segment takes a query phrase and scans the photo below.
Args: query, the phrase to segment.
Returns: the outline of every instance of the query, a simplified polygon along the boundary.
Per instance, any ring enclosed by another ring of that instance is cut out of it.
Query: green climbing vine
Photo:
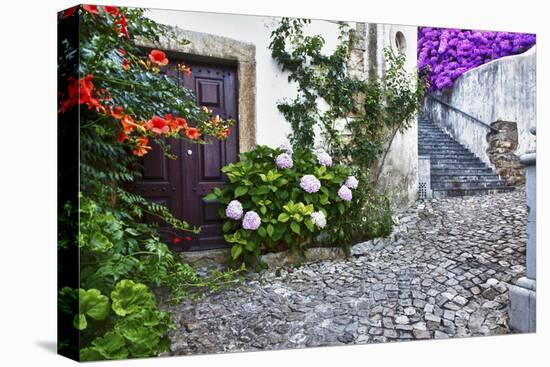
[[[349,66],[350,57],[358,41],[357,32],[345,23],[340,23],[338,43],[332,54],[323,54],[324,38],[319,35],[307,35],[303,30],[311,21],[307,19],[297,19],[283,18],[271,35],[270,49],[273,57],[283,71],[288,72],[288,81],[297,83],[297,96],[293,99],[282,99],[277,106],[291,126],[292,132],[288,138],[294,147],[314,148],[316,141],[315,129],[319,129],[322,147],[339,163],[348,164],[362,184],[354,194],[354,206],[338,225],[338,231],[327,240],[333,242],[349,241],[364,237],[377,237],[389,234],[392,226],[390,201],[386,194],[375,191],[376,183],[380,177],[381,167],[396,135],[408,129],[415,114],[419,109],[426,83],[418,78],[417,73],[408,73],[405,68],[406,56],[400,53],[396,54],[389,48],[384,49],[386,69],[383,75],[366,78],[353,76]],[[319,109],[319,99],[326,101],[327,108]]]

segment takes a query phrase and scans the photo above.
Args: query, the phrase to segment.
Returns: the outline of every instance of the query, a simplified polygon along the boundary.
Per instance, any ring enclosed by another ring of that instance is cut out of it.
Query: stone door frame
[[[198,60],[206,62],[223,63],[237,66],[237,78],[239,138],[239,152],[244,152],[254,149],[256,145],[256,62],[255,56],[257,47],[253,44],[232,39],[227,37],[181,29],[177,27],[171,27],[177,39],[186,39],[192,43],[185,45],[181,45],[173,39],[162,37],[157,45],[143,40],[138,41],[138,45],[150,48],[158,48],[169,53],[177,53],[180,57]]]

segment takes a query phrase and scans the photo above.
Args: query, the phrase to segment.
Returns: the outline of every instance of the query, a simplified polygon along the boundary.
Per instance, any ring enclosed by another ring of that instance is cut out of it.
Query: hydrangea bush
[[[301,254],[308,247],[316,243],[316,237],[322,231],[328,235],[337,228],[332,224],[350,208],[352,197],[352,190],[360,183],[350,175],[350,169],[346,166],[332,163],[332,158],[325,152],[302,149],[293,150],[286,147],[274,149],[266,146],[258,146],[255,150],[241,154],[241,161],[224,167],[223,171],[227,176],[229,182],[206,197],[206,200],[217,200],[221,203],[220,214],[226,220],[223,227],[226,241],[233,244],[231,251],[233,260],[237,263],[257,264],[258,258],[262,253],[289,249]]]
[[[417,48],[418,58],[418,69],[426,72],[430,87],[430,92],[451,87],[456,79],[465,72],[492,60],[511,55],[523,53],[537,43],[535,34],[501,32],[423,27],[419,27]]]

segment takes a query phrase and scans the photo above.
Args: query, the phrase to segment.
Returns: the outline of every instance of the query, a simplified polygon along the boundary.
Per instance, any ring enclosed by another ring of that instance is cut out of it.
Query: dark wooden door
[[[192,68],[192,73],[188,76],[171,67],[166,70],[168,74],[178,79],[179,85],[192,90],[195,94],[198,105],[207,107],[213,111],[213,115],[219,115],[223,118],[237,120],[232,128],[230,137],[226,141],[209,140],[209,144],[195,144],[182,140],[170,139],[169,143],[177,159],[173,160],[166,158],[160,148],[156,147],[143,158],[143,177],[136,185],[136,191],[150,200],[164,204],[169,207],[173,215],[201,228],[200,235],[191,235],[192,241],[182,241],[173,249],[178,250],[184,249],[199,250],[226,247],[227,245],[223,239],[222,222],[218,214],[219,204],[205,202],[204,197],[215,187],[222,187],[225,178],[220,169],[227,164],[238,160],[237,83],[235,67],[201,63],[186,62],[186,60],[179,60]],[[160,228],[169,233],[169,228]],[[168,234],[167,239],[171,238],[174,234]],[[187,237],[188,234],[175,233]],[[146,218],[148,222],[155,218]]]

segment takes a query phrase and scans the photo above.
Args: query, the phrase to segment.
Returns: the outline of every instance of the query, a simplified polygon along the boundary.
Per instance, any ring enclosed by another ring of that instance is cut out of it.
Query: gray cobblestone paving
[[[509,333],[507,318],[508,287],[525,273],[526,215],[525,192],[515,192],[476,197],[439,199],[413,205],[409,210],[398,215],[398,238],[382,247],[371,248],[362,255],[342,260],[323,261],[277,272],[271,271],[252,277],[236,287],[207,295],[197,302],[188,301],[170,309],[174,314],[178,328],[171,334],[173,354],[190,354],[371,343],[420,339],[432,339],[503,334]]]

